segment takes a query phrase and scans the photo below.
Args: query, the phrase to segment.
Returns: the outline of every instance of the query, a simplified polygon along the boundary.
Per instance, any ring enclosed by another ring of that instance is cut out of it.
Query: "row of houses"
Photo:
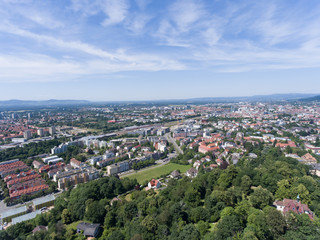
[[[20,161],[14,161],[6,164],[0,165],[1,176],[4,177],[4,181],[6,182],[9,193],[11,200],[20,198],[23,195],[31,195],[45,190],[49,188],[44,179],[42,179],[40,175],[33,170],[29,169],[29,167],[24,163]]]
[[[27,170],[29,168],[24,162],[20,161],[17,159],[9,161],[8,161],[0,165],[0,176],[3,178],[8,175],[21,171]]]

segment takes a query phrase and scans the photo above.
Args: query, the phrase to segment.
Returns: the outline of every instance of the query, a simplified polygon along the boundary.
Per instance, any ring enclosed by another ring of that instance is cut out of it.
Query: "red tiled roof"
[[[46,184],[42,184],[44,185],[41,185],[34,187],[17,191],[11,194],[10,193],[10,198],[14,198],[19,197],[22,195],[35,193],[39,191],[48,189],[50,187]]]

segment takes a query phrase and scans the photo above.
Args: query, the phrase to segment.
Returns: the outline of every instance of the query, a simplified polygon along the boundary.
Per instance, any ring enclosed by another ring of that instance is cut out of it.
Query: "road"
[[[167,137],[168,142],[172,143],[175,149],[179,154],[183,154],[184,153],[182,149],[178,146],[175,140],[171,137],[170,133],[166,133],[168,134],[165,134],[166,139]]]

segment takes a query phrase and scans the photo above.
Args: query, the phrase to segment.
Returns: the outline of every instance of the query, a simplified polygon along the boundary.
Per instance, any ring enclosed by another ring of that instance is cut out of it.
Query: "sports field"
[[[132,179],[136,178],[139,183],[139,184],[143,184],[146,180],[150,180],[153,178],[158,178],[162,175],[166,174],[170,174],[172,171],[176,170],[180,170],[181,173],[185,173],[187,170],[191,168],[191,165],[181,165],[173,163],[169,163],[167,164],[162,166],[151,168],[150,170],[146,169],[142,171],[126,176],[125,177]]]

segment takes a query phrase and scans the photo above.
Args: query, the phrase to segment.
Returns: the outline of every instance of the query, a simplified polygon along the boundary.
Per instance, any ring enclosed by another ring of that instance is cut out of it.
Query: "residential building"
[[[197,176],[198,172],[198,170],[192,167],[191,169],[190,167],[189,171],[188,169],[185,175],[191,178],[193,178]]]
[[[12,219],[19,216],[23,215],[27,212],[27,208],[26,206],[22,206],[22,207],[15,208],[5,211],[4,211],[1,213],[0,214],[1,218],[3,223],[7,222],[7,223],[11,222]]]
[[[37,169],[42,168],[40,167],[44,166],[44,164],[36,160],[35,159],[32,163],[33,167]]]
[[[33,208],[36,210],[38,210],[44,207],[54,206],[52,205],[54,205],[55,197],[53,194],[52,194],[39,198],[33,200]]]
[[[30,139],[31,137],[31,131],[30,130],[26,130],[24,133],[24,138],[26,139]]]
[[[303,214],[307,214],[312,221],[314,218],[314,213],[309,209],[308,205],[304,204],[302,204],[299,200],[299,194],[297,197],[297,200],[288,199],[284,199],[281,201],[275,201],[273,204],[278,208],[276,209],[280,211],[285,215],[289,213],[289,212],[293,212],[300,215]]]
[[[37,130],[37,132],[38,136],[43,137],[44,135],[44,130],[41,128]]]
[[[77,226],[77,233],[81,233],[82,232],[85,237],[97,237],[97,236],[99,232],[100,225],[98,224],[92,224],[84,222],[80,222]]]
[[[54,135],[56,133],[56,129],[55,126],[51,126],[50,128],[49,126],[49,133],[50,135]]]
[[[6,161],[10,163],[5,164],[5,163],[0,164],[0,176],[3,178],[8,175],[15,173],[18,171],[23,171],[29,169],[29,168],[25,163],[21,161],[12,160],[10,161]]]
[[[36,210],[36,211],[23,215],[22,215],[18,217],[13,218],[12,220],[12,224],[14,225],[21,222],[26,221],[33,219],[38,215],[42,213],[41,212],[40,210]]]
[[[179,171],[175,170],[172,172],[171,173],[169,176],[170,178],[179,179],[181,178],[181,175]]]
[[[64,161],[63,159],[58,157],[59,156],[54,155],[53,156],[49,156],[49,157],[42,158],[43,162],[49,165],[51,164],[55,164],[59,162],[63,162]]]
[[[159,180],[153,179],[148,183],[148,188],[151,189],[157,189],[161,187],[161,182]]]

